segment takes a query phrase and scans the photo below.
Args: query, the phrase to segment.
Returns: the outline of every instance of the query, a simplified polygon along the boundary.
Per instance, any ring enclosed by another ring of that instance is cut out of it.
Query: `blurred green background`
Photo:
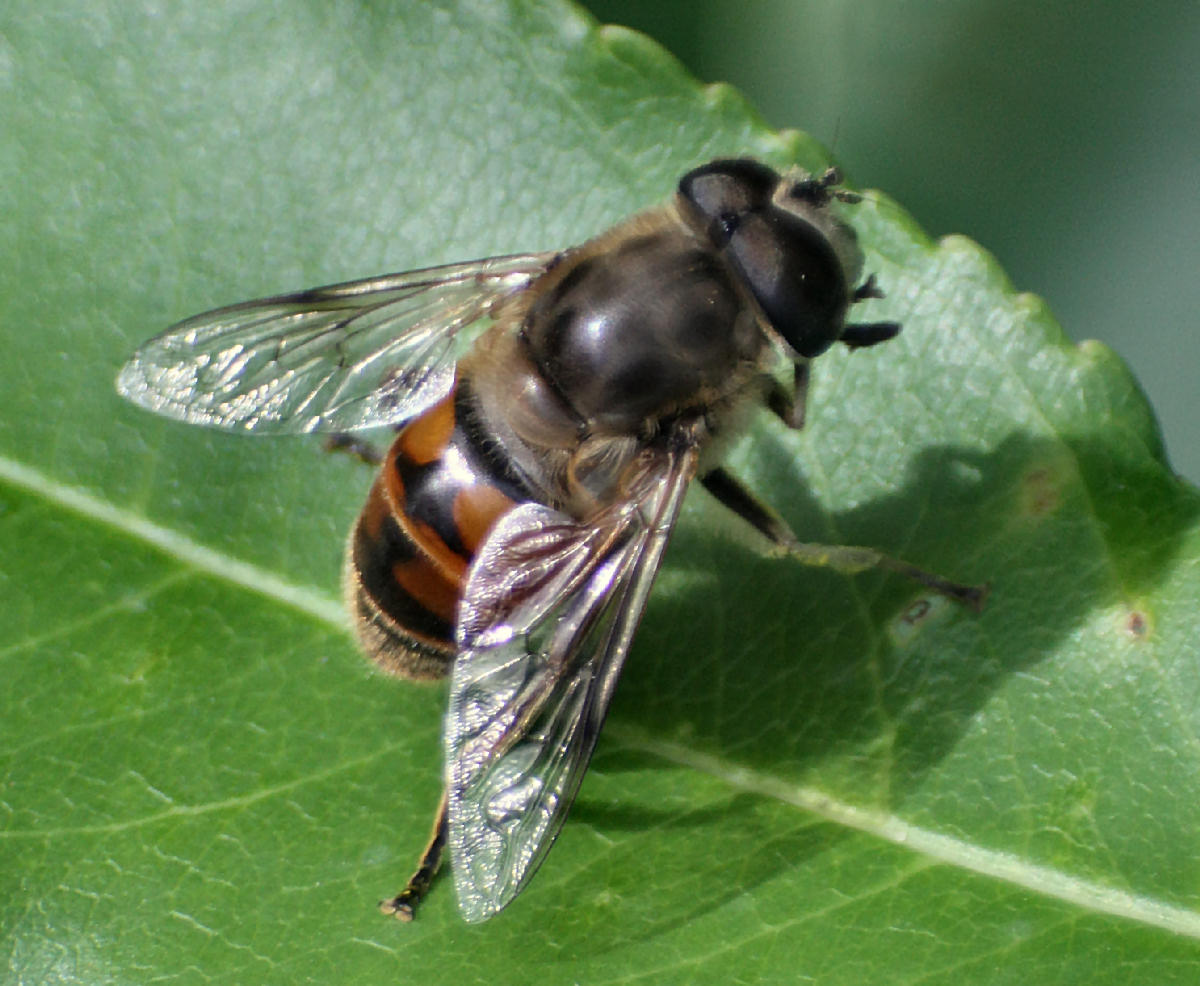
[[[857,185],[881,188],[912,212],[932,235],[963,232],[995,254],[1017,287],[1044,297],[1072,339],[1098,338],[1113,347],[1130,364],[1160,416],[1170,460],[1179,473],[1200,482],[1200,148],[1200,4],[1193,0],[1069,2],[896,0],[658,0],[593,0],[584,4],[599,20],[633,27],[657,39],[703,81],[728,81],[741,90],[774,126],[801,128],[829,145]]]

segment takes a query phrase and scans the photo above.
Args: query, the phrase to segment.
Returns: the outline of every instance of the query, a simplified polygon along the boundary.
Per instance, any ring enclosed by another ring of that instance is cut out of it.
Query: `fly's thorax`
[[[480,423],[544,503],[582,519],[624,496],[624,475],[639,452],[669,430],[669,422],[681,417],[705,419],[705,434],[723,432],[738,406],[759,398],[764,368],[776,360],[755,304],[730,265],[673,204],[642,213],[576,249],[567,251],[525,292],[496,313],[496,325],[459,364],[460,380],[469,381]]]
[[[705,402],[711,393],[722,393],[744,365],[756,361],[765,339],[729,264],[714,251],[706,238],[681,221],[675,208],[661,208],[639,215],[563,257],[530,292],[532,299],[520,325],[520,336],[532,362],[590,434],[627,435],[641,431],[647,422]]]

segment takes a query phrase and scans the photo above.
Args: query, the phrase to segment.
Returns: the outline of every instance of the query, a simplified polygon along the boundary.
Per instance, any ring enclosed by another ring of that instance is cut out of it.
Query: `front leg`
[[[803,429],[806,417],[806,405],[809,381],[809,361],[802,361],[794,364],[793,387],[791,393],[776,379],[772,379],[771,386],[766,396],[767,407],[780,418],[789,429],[796,430]]]
[[[775,554],[790,557],[806,565],[829,568],[847,575],[857,574],[873,568],[896,573],[960,603],[977,612],[981,611],[990,586],[957,583],[871,548],[851,546],[828,545],[800,542],[783,519],[724,468],[717,467],[700,478],[701,484],[720,502],[752,526],[771,542]]]

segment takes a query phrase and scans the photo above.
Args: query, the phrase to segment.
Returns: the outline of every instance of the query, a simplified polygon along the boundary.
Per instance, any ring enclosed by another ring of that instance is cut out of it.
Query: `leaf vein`
[[[633,727],[611,722],[606,733],[626,746],[661,757],[669,762],[713,776],[737,789],[784,802],[832,822],[921,854],[935,861],[1029,890],[1039,895],[1079,906],[1088,911],[1111,915],[1194,938],[1200,938],[1200,914],[1132,892],[1115,889],[1001,851],[970,844],[951,836],[915,826],[896,816],[842,802],[817,789],[799,785],[745,768],[705,753],[653,737]]]

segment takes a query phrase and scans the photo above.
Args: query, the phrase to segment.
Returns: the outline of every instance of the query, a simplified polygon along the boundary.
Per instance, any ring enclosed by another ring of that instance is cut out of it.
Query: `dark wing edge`
[[[548,266],[556,254],[537,253],[498,257],[354,281],[224,307],[182,321],[140,347],[120,371],[116,388],[124,398],[159,414],[190,423],[226,429],[270,433],[344,432],[396,424],[413,417],[445,395],[452,386],[454,363],[485,327],[498,302],[523,289]]]
[[[453,668],[444,734],[451,859],[460,912],[469,923],[487,920],[512,900],[532,877],[559,833],[584,776],[616,684],[696,464],[695,448],[651,454],[631,486],[629,499],[586,525],[542,505],[526,504],[509,513],[490,534],[470,570],[459,621],[459,655]]]

